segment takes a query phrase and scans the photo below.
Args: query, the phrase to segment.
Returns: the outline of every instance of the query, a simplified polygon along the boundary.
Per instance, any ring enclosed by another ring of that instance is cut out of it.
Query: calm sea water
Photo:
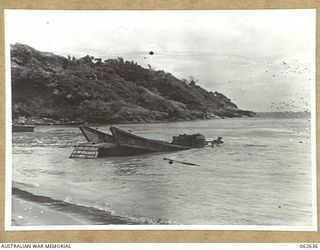
[[[94,213],[106,212],[125,219],[129,223],[155,224],[204,225],[269,225],[310,226],[312,222],[312,186],[310,124],[309,118],[280,119],[268,118],[243,118],[239,119],[206,120],[187,122],[119,125],[122,129],[131,130],[136,134],[150,138],[171,140],[171,136],[186,133],[200,133],[205,135],[207,139],[214,139],[221,135],[225,143],[220,147],[209,147],[171,153],[160,153],[126,157],[117,157],[93,159],[69,159],[74,144],[85,140],[77,127],[47,126],[37,126],[34,133],[13,133],[13,187],[28,192],[29,196],[34,195],[36,201],[39,196],[52,198],[53,202],[62,201],[74,207],[66,212],[85,217],[83,206],[91,217]],[[197,164],[201,166],[193,166],[177,163],[169,164],[163,157]],[[109,224],[100,215],[92,224]],[[108,126],[99,126],[100,131],[108,131]]]

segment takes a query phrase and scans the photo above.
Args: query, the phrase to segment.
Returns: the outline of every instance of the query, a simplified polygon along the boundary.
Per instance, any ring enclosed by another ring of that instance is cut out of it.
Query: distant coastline
[[[276,118],[310,118],[311,116],[311,112],[299,111],[293,112],[295,111],[277,111],[275,112],[256,112],[257,116],[257,117]]]
[[[93,122],[92,123],[79,120],[57,120],[45,118],[35,118],[31,117],[29,118],[24,118],[23,121],[15,120],[12,122],[20,124],[31,124],[39,126],[67,126],[92,125],[102,125],[125,124],[132,124],[155,123],[163,123],[182,122],[202,120],[206,120],[205,119],[189,120],[182,119],[160,120],[156,120],[145,122],[147,121],[130,121],[132,122],[124,121],[116,123],[112,123],[104,122],[105,123]],[[309,119],[311,116],[311,112],[304,112],[300,111],[296,112],[292,111],[286,111],[282,112],[279,111],[275,112],[256,112],[256,116],[252,117],[237,117],[241,119],[250,118],[280,118],[305,118]],[[224,119],[228,119],[228,117],[225,118],[217,117],[215,118],[206,119],[207,120]]]

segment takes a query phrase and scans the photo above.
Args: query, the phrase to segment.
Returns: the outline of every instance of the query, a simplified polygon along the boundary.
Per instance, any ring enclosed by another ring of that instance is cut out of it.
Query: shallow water
[[[149,138],[171,140],[172,136],[184,133],[200,133],[205,135],[207,139],[214,139],[221,135],[225,143],[220,147],[208,147],[171,153],[160,153],[126,157],[117,157],[93,159],[69,159],[74,144],[85,140],[77,127],[47,126],[37,126],[34,133],[13,133],[13,186],[38,196],[49,197],[56,201],[62,201],[75,206],[68,212],[76,214],[78,205],[93,209],[90,213],[105,211],[137,223],[150,224],[209,225],[267,225],[310,226],[312,222],[312,187],[310,125],[308,118],[277,119],[267,118],[242,118],[238,119],[206,120],[185,122],[119,125],[123,129],[130,130],[134,133]],[[170,164],[163,157],[197,164],[201,166],[193,166],[176,163]],[[100,131],[108,131],[108,126],[99,126]],[[107,224],[108,221],[96,221],[92,224]]]

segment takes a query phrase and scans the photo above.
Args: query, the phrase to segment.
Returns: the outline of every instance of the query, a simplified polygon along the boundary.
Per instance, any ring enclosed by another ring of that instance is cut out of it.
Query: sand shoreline
[[[110,212],[93,207],[88,207],[63,201],[53,199],[49,197],[36,195],[18,188],[12,187],[12,216],[11,218],[12,226],[40,226],[71,225],[125,225],[150,224],[145,221],[138,221],[134,219],[116,215]]]
[[[91,222],[81,218],[77,218],[76,216],[59,211],[54,210],[54,209],[47,205],[41,204],[23,199],[19,197],[12,196],[12,216],[11,220],[12,222],[12,226],[40,226],[47,225],[45,226],[54,225],[88,225],[92,224]]]

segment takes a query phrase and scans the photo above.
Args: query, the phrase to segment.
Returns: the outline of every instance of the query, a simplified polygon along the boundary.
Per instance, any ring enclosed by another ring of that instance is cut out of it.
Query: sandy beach
[[[29,201],[13,196],[12,199],[12,226],[30,226],[53,225],[81,225],[90,224],[90,222],[72,215],[64,213],[65,212],[56,211],[52,208],[47,205],[41,204],[34,202]]]
[[[145,222],[138,221],[115,215],[109,212],[92,207],[88,207],[59,200],[56,200],[49,197],[35,195],[26,191],[17,188],[13,188],[12,203],[12,226],[38,226],[45,225],[49,226],[58,225],[113,225],[120,224],[124,225],[131,224],[140,224]]]

